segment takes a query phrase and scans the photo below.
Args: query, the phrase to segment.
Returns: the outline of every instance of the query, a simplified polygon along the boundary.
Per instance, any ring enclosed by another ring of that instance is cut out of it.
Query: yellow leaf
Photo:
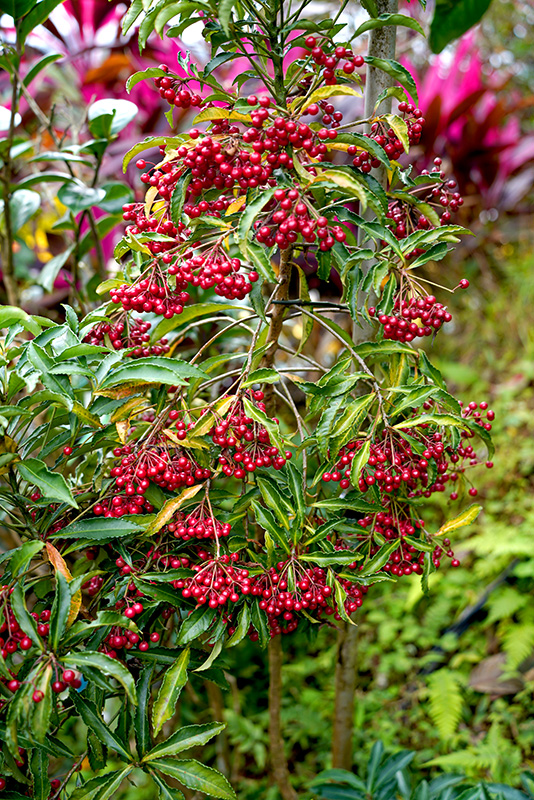
[[[242,195],[244,196],[239,197],[230,204],[227,209],[224,215],[230,215],[240,210],[246,201],[246,196]]]
[[[361,91],[352,87],[342,84],[337,84],[330,86],[324,86],[317,89],[308,98],[296,98],[291,104],[291,109],[294,110],[302,105],[303,109],[321,100],[334,96],[346,95],[359,97],[362,93]]]
[[[150,387],[155,385],[154,383],[150,383],[125,383],[118,386],[107,389],[101,389],[93,393],[97,396],[102,396],[115,399],[121,399],[136,394],[138,394],[141,387]]]
[[[252,120],[250,115],[243,114],[227,109],[215,107],[210,107],[200,112],[193,120],[193,124],[204,121],[218,120],[223,119],[233,119],[247,122],[251,122]]]
[[[364,190],[360,184],[350,175],[344,172],[326,169],[319,174],[312,180],[311,185],[323,181],[333,182],[348,193],[356,197],[360,202],[360,212],[366,211],[367,205],[367,198]]]
[[[190,449],[207,449],[208,447],[207,443],[202,439],[190,436],[183,440],[179,439],[176,433],[169,429],[164,429],[163,432],[166,436],[169,439],[180,447]]]
[[[393,130],[398,138],[401,142],[404,148],[405,152],[409,152],[409,140],[407,123],[401,118],[392,114],[387,114],[383,117]]]
[[[435,535],[436,536],[441,536],[459,528],[470,524],[477,518],[482,508],[480,505],[474,504],[459,515],[451,520],[448,521],[441,526]]]
[[[72,410],[75,415],[84,422],[88,423],[94,427],[99,428],[104,427],[99,418],[99,417],[92,413],[79,403],[75,401]]]
[[[129,420],[122,420],[115,423],[118,436],[122,444],[126,443],[128,433],[130,426]]]
[[[115,411],[111,416],[110,421],[114,423],[121,420],[129,418],[134,411],[136,412],[143,408],[147,407],[149,405],[147,399],[144,397],[133,397]]]
[[[145,202],[144,213],[146,217],[149,217],[151,213],[151,209],[155,199],[158,193],[158,186],[151,186],[146,193],[145,198]]]
[[[156,533],[166,524],[167,524],[174,514],[185,502],[193,497],[203,488],[202,483],[191,487],[188,487],[177,497],[167,501],[150,525],[145,529],[145,533],[149,535]]]
[[[62,556],[54,545],[49,542],[45,543],[48,558],[56,573],[61,573],[70,584],[73,578]],[[82,594],[80,588],[74,594],[71,600],[71,604],[69,614],[67,621],[67,628],[71,626],[76,619],[80,610],[82,601]]]

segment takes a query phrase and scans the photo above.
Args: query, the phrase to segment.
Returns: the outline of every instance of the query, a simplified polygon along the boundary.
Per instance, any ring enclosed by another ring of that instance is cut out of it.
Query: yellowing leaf
[[[163,432],[166,436],[169,439],[176,444],[183,448],[192,449],[207,449],[208,447],[207,443],[201,438],[190,436],[185,439],[179,439],[176,433],[169,429],[164,429]]]
[[[56,573],[61,573],[70,584],[73,578],[62,556],[54,545],[50,542],[45,543],[48,558]],[[81,607],[82,599],[81,589],[78,589],[72,597],[71,602],[68,619],[66,624],[68,629],[73,624],[77,617]]]
[[[75,401],[73,405],[72,412],[81,420],[89,424],[94,427],[99,428],[104,427],[99,418],[99,417],[92,413],[79,403]]]
[[[123,419],[128,419],[135,410],[135,412],[148,405],[146,398],[142,397],[133,397],[125,403],[112,414],[110,419],[113,423]]]
[[[302,98],[298,98],[293,101],[291,105],[292,110],[299,108],[302,103],[304,109],[320,100],[335,96],[347,95],[361,97],[362,92],[358,89],[342,84],[329,86],[323,86],[314,91],[305,101],[305,103],[302,102]]]
[[[150,217],[152,206],[156,197],[158,193],[158,186],[151,186],[146,193],[145,198],[145,203],[144,212],[146,217]]]
[[[138,394],[141,386],[149,387],[155,384],[147,382],[146,384],[136,383],[125,383],[115,387],[106,389],[101,389],[95,392],[95,396],[102,396],[115,399],[121,399],[136,394]]]
[[[145,533],[149,535],[156,533],[172,518],[174,514],[185,502],[193,497],[203,488],[202,483],[194,486],[188,487],[182,491],[180,495],[166,502],[155,518],[146,529]]]
[[[367,198],[364,190],[360,184],[349,174],[344,172],[326,169],[316,176],[312,181],[310,185],[321,182],[326,181],[334,183],[348,193],[356,197],[360,202],[361,207],[359,211],[364,212],[367,207]]]
[[[129,420],[122,420],[115,423],[118,436],[122,444],[126,443],[128,433],[130,426]]]
[[[392,114],[385,114],[384,118],[393,130],[398,138],[401,142],[404,148],[405,152],[409,152],[409,145],[408,128],[406,122],[401,118]]]
[[[203,110],[193,119],[193,124],[204,121],[207,121],[223,119],[233,119],[242,121],[251,122],[251,116],[243,114],[227,109],[215,107],[211,107]]]
[[[232,202],[228,207],[224,215],[230,215],[238,211],[242,208],[246,201],[246,196],[242,195],[244,196],[239,197]]]
[[[450,520],[443,524],[434,536],[441,536],[459,528],[470,524],[477,518],[482,508],[480,505],[474,504],[459,515],[451,520]]]

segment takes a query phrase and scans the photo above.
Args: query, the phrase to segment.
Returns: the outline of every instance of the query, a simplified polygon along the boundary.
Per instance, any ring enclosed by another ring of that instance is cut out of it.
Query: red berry
[[[69,456],[72,454],[73,450],[73,448],[69,446],[65,446],[63,449],[63,453],[65,456]]]
[[[42,691],[36,689],[33,693],[32,698],[34,703],[39,703],[44,699],[44,695]]]
[[[63,672],[62,679],[65,683],[72,683],[74,680],[76,676],[74,671],[68,669]]]

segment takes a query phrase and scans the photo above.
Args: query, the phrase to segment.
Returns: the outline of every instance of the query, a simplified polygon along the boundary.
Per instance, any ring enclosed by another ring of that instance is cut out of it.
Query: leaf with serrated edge
[[[76,668],[80,668],[83,672],[83,666],[92,667],[117,680],[124,688],[131,702],[135,705],[137,704],[137,696],[135,686],[135,682],[129,670],[119,661],[103,653],[97,652],[86,651],[75,653],[62,657],[62,664]]]
[[[183,785],[191,789],[196,790],[221,800],[236,800],[235,792],[225,777],[218,771],[202,764],[194,759],[185,760],[159,759],[157,765],[157,769],[175,779]]]
[[[125,747],[115,733],[111,731],[109,726],[101,717],[93,703],[80,696],[77,692],[71,693],[71,698],[78,713],[87,726],[102,742],[115,751],[126,761],[131,761],[132,756]]]
[[[435,534],[435,536],[441,536],[459,528],[471,524],[478,516],[482,509],[481,505],[474,504],[472,505],[456,517],[444,523]]]
[[[68,582],[72,581],[72,576],[67,566],[65,561],[55,546],[50,542],[46,542],[46,548],[48,557],[53,566],[55,571],[63,575]],[[66,625],[67,629],[73,624],[77,617],[81,607],[82,599],[81,589],[78,589],[73,595],[71,600],[70,609]]]
[[[198,725],[191,725],[181,728],[173,734],[164,742],[157,745],[144,757],[143,761],[150,761],[167,756],[174,756],[193,747],[201,746],[205,744],[225,729],[226,724],[217,722]]]
[[[181,492],[179,496],[168,500],[150,525],[146,528],[145,533],[148,535],[152,535],[158,532],[172,518],[174,514],[185,502],[193,497],[203,488],[202,483],[194,486],[188,487]]]
[[[189,662],[190,652],[187,647],[179,657],[171,668],[166,672],[152,709],[152,724],[154,736],[158,734],[164,723],[170,719],[174,714],[176,703],[181,692],[187,681],[187,669]]]

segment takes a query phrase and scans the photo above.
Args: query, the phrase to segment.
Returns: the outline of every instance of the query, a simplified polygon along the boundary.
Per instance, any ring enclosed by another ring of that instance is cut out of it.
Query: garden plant
[[[0,596],[0,799],[108,800],[146,773],[152,798],[236,797],[224,774],[193,756],[224,729],[224,722],[180,725],[180,698],[193,674],[224,688],[224,653],[247,639],[268,651],[271,780],[285,800],[297,797],[284,751],[281,725],[283,638],[327,625],[339,630],[332,760],[335,767],[351,768],[356,618],[373,602],[373,586],[418,574],[425,592],[432,572],[461,565],[452,543],[455,531],[477,519],[477,468],[491,468],[493,411],[484,397],[456,399],[421,345],[439,346],[439,330],[453,321],[446,297],[469,289],[468,279],[430,281],[427,267],[442,261],[468,231],[454,221],[464,199],[439,158],[418,174],[406,161],[425,131],[415,80],[395,58],[395,27],[424,34],[419,22],[386,2],[361,2],[370,18],[347,32],[343,4],[334,18],[316,22],[306,18],[307,1],[132,3],[122,22],[125,34],[137,26],[141,48],[152,34],[176,38],[201,18],[212,59],[201,68],[189,54],[131,75],[127,90],[148,81],[168,106],[169,133],[139,141],[124,154],[124,169],[136,165],[135,192],[118,180],[101,183],[99,173],[118,137],[139,111],[127,100],[101,99],[89,106],[85,129],[78,136],[62,135],[32,97],[30,84],[57,59],[52,54],[27,64],[26,39],[58,2],[0,2],[14,20],[14,41],[0,55],[12,87],[9,123],[2,141],[2,276],[8,301],[0,310],[2,338],[0,486],[1,521],[11,548],[2,553]],[[17,233],[40,208],[39,186],[52,187],[65,211],[57,227],[71,243],[43,268],[45,289],[63,275],[68,290],[59,317],[30,314],[21,308],[14,257]],[[18,108],[26,102],[50,139],[46,153],[17,134]],[[319,356],[311,345],[317,332],[336,343],[336,359]],[[342,287],[340,303],[308,287],[310,275],[323,290],[334,278]],[[439,493],[450,500],[449,512],[438,524],[428,502]],[[111,268],[100,240],[119,229]],[[233,84],[217,77],[230,63],[237,67]],[[451,27],[449,39],[479,18]],[[182,126],[183,110],[195,112],[190,126]],[[433,36],[445,24],[437,8]],[[364,95],[363,116],[351,111]],[[287,330],[298,319],[298,340]]]

